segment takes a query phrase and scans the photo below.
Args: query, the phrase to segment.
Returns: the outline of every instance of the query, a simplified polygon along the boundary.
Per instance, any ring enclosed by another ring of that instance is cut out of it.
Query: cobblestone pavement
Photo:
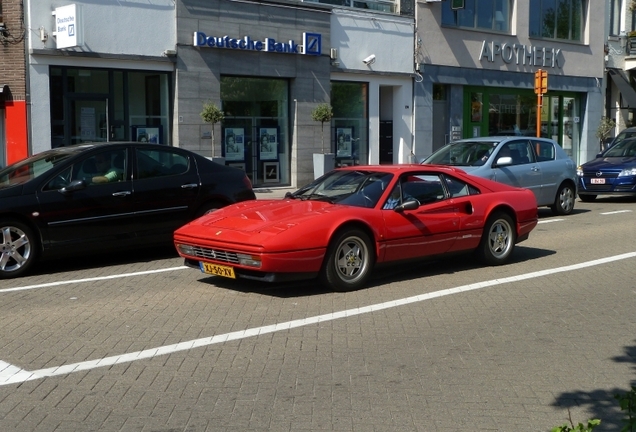
[[[123,431],[127,432],[226,431],[547,431],[566,422],[569,408],[575,424],[594,417],[603,419],[598,431],[618,431],[621,414],[613,394],[627,390],[636,380],[636,278],[636,247],[635,200],[601,200],[591,203],[577,202],[574,215],[556,218],[542,208],[540,226],[516,249],[513,262],[502,267],[481,267],[467,256],[378,270],[367,288],[348,293],[332,293],[313,282],[279,285],[220,280],[185,267],[171,249],[133,252],[42,264],[35,274],[21,279],[0,281],[0,431]],[[281,192],[258,191],[258,197],[281,196]]]

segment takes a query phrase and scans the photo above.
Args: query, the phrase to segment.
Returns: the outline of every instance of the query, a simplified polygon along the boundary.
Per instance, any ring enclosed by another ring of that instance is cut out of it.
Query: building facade
[[[453,138],[495,135],[537,135],[537,108],[540,104],[540,134],[556,140],[577,163],[588,161],[599,151],[595,132],[604,111],[602,80],[604,76],[603,52],[604,30],[603,20],[605,5],[601,2],[566,0],[557,3],[539,0],[519,1],[508,0],[490,1],[466,1],[466,8],[453,10],[450,2],[429,1],[418,4],[417,15],[418,43],[416,54],[421,78],[415,87],[416,150],[424,156]],[[548,71],[548,90],[540,102],[534,92],[534,75],[537,70]]]
[[[5,144],[5,154],[32,154],[54,147],[90,141],[130,140],[156,142],[186,148],[245,170],[255,186],[300,186],[314,179],[313,155],[332,153],[336,166],[418,162],[452,139],[498,134],[535,135],[538,121],[541,135],[556,139],[577,163],[587,161],[599,150],[595,132],[604,111],[604,24],[592,17],[606,16],[606,5],[597,2],[564,0],[556,13],[545,0],[465,0],[463,8],[453,10],[451,1],[375,0],[264,1],[202,0],[156,0],[151,3],[127,2],[105,5],[86,0],[71,2],[25,0],[26,69],[24,73],[25,139]],[[548,91],[544,96],[537,116],[538,99],[534,92],[534,74],[539,68],[548,72]],[[200,116],[205,104],[214,104],[225,113],[222,121],[207,125]],[[312,111],[323,102],[333,107],[333,120],[323,124],[312,119]]]

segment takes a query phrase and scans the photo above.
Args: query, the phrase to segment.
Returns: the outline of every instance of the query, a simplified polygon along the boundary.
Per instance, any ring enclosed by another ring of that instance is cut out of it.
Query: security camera
[[[376,58],[375,54],[373,54],[363,59],[363,63],[367,65],[373,64],[375,62]]]

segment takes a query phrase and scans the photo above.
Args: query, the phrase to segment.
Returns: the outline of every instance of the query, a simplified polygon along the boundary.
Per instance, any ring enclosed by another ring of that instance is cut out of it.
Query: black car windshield
[[[484,165],[499,143],[499,141],[463,141],[449,144],[443,147],[434,153],[423,162],[426,164],[434,164],[458,166],[479,166]]]
[[[603,155],[603,157],[636,157],[636,139],[627,139],[622,141],[621,141],[609,148]]]
[[[305,200],[322,200],[339,204],[371,208],[375,206],[382,195],[393,176],[393,174],[381,172],[361,170],[352,171],[348,170],[335,170],[323,176],[306,186],[291,194],[291,198]]]
[[[621,131],[614,139],[611,144],[612,147],[623,141],[623,140],[636,137],[636,131]]]
[[[4,188],[21,184],[38,177],[48,172],[52,169],[59,163],[73,155],[70,153],[58,153],[54,154],[48,153],[44,153],[30,157],[0,170],[0,188]]]

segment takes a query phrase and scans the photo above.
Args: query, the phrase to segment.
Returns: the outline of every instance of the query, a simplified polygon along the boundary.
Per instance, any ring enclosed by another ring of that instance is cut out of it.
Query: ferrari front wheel
[[[321,276],[322,282],[327,286],[337,291],[349,291],[361,288],[367,280],[370,275],[374,261],[374,254],[371,241],[368,235],[360,229],[349,229],[336,235],[328,248]]]
[[[478,256],[482,262],[488,265],[497,265],[504,264],[514,250],[516,234],[514,228],[514,223],[511,217],[507,213],[498,212],[489,217],[483,231],[482,238],[477,251]]]

